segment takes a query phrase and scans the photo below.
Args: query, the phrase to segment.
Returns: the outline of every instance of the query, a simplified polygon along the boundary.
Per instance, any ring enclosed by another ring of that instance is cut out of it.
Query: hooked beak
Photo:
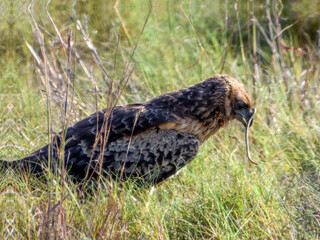
[[[244,108],[240,110],[235,110],[236,116],[236,118],[245,126],[243,127],[247,127],[247,125],[253,113],[253,111],[252,111],[248,108]],[[253,120],[252,118],[252,120],[249,127],[251,127]]]

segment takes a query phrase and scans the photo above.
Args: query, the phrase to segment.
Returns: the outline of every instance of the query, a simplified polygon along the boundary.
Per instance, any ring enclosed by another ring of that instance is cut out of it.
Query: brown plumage
[[[221,128],[234,119],[238,119],[246,126],[252,114],[251,102],[242,85],[230,76],[224,75],[217,75],[205,81],[183,89],[164,94],[141,104],[132,104],[114,107],[109,115],[104,110],[97,112],[68,128],[65,134],[65,142],[63,158],[59,153],[61,146],[61,135],[56,135],[51,143],[19,161],[19,167],[40,176],[43,174],[43,165],[47,165],[49,157],[53,165],[57,166],[58,159],[62,159],[69,174],[78,181],[99,176],[100,172],[105,176],[122,180],[128,178],[136,178],[145,180],[150,183],[158,183],[173,175],[178,170],[194,159],[201,144]],[[48,151],[50,145],[51,151]]]

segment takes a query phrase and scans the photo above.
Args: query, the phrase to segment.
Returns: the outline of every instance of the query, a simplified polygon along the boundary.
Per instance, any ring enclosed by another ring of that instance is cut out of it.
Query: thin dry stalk
[[[48,10],[48,5],[50,4],[51,0],[48,0],[48,1],[45,7],[46,12],[52,24],[53,25],[57,35],[59,36],[60,42],[62,45],[64,49],[66,49],[68,48],[67,44],[66,44],[61,36],[61,35],[57,27],[50,14]],[[72,52],[75,56],[79,62],[84,71],[89,79],[91,79],[90,72],[89,73],[88,69],[85,64],[81,58],[79,53],[74,49],[73,48]]]
[[[128,39],[131,46],[133,45],[133,40],[132,42],[131,37],[127,29],[125,24],[117,7],[118,7],[118,5],[120,1],[121,0],[117,0],[113,7],[120,21],[122,27],[127,38]]]
[[[240,1],[236,0],[235,6],[236,14],[238,29],[240,41],[240,46],[242,59],[244,63],[246,63],[246,59],[244,51],[244,47],[242,35],[241,30],[241,25],[240,21],[239,12],[238,6],[239,2]]]
[[[205,56],[213,71],[214,72],[216,72],[215,67],[214,67],[212,62],[209,57],[209,56],[204,48],[196,31],[190,19],[186,13],[183,7],[184,1],[185,0],[183,0],[180,5],[180,8],[182,12],[187,20],[193,32],[198,43],[198,47],[199,46],[201,51]]]

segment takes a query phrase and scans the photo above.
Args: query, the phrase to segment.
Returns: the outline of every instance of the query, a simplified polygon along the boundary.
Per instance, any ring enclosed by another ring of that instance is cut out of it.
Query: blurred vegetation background
[[[47,144],[51,135],[96,111],[111,105],[142,102],[161,94],[188,86],[220,73],[229,74],[243,83],[258,111],[251,132],[251,154],[259,166],[250,166],[246,160],[243,128],[236,122],[221,131],[201,147],[201,152],[193,162],[183,169],[181,174],[163,183],[152,193],[148,187],[138,189],[131,182],[120,186],[110,183],[103,185],[83,200],[73,183],[57,174],[47,174],[48,184],[42,183],[32,177],[2,171],[0,187],[0,234],[18,239],[250,239],[320,239],[320,122],[319,88],[320,82],[320,0],[285,1],[277,0],[241,1],[237,0],[211,1],[190,0],[178,1],[167,0],[153,1],[95,0],[53,1],[12,1],[0,3],[0,159],[11,160],[18,159]]]

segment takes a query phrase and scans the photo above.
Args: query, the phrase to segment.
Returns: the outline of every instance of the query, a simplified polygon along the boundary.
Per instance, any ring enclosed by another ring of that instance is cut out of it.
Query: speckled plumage
[[[152,183],[156,183],[166,179],[195,158],[201,144],[231,120],[238,119],[236,112],[239,100],[245,103],[246,108],[251,109],[251,102],[243,88],[237,81],[226,75],[218,75],[205,81],[189,87],[162,95],[142,104],[131,104],[124,106],[117,106],[109,111],[105,110],[99,111],[69,127],[65,133],[65,141],[63,157],[59,153],[61,146],[61,134],[54,136],[52,143],[40,149],[19,161],[19,168],[28,170],[39,176],[43,174],[43,164],[47,164],[50,157],[52,163],[58,163],[57,159],[62,159],[69,174],[78,181],[98,176],[101,171],[104,176],[121,179],[129,178],[140,178]],[[51,149],[49,157],[49,145]]]

